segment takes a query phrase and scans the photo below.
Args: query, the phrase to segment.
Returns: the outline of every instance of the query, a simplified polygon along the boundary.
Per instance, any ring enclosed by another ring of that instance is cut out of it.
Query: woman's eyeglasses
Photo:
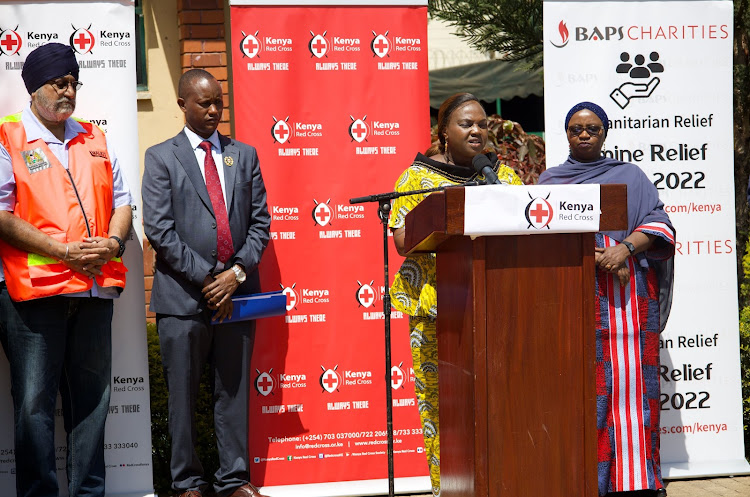
[[[578,136],[585,130],[589,136],[598,136],[601,132],[604,126],[595,125],[579,126],[581,125],[568,126],[568,131],[574,136]]]

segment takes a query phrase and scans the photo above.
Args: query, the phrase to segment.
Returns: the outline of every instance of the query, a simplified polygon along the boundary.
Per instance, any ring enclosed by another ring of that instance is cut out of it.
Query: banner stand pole
[[[366,202],[378,202],[378,213],[383,229],[383,253],[384,275],[384,288],[386,288],[383,298],[384,326],[385,330],[385,375],[386,397],[387,429],[387,452],[389,497],[394,497],[395,490],[394,485],[393,430],[393,416],[391,378],[391,336],[390,317],[389,270],[388,247],[388,221],[391,208],[390,200],[403,194],[391,192],[386,194],[381,194],[349,199],[350,204],[354,204]]]
[[[454,187],[476,186],[485,182],[471,181],[456,185],[449,185],[427,189],[399,192],[391,192],[351,198],[348,203],[353,204],[372,202],[378,202],[378,215],[381,221],[383,228],[384,287],[386,289],[383,298],[383,304],[385,335],[385,373],[387,425],[387,446],[389,497],[394,497],[393,421],[391,376],[391,338],[390,317],[391,303],[389,289],[388,227],[388,221],[391,208],[391,200],[404,196],[422,194],[440,191]]]
[[[388,239],[388,220],[391,207],[390,200],[383,200],[379,203],[378,214],[383,227],[383,250],[384,272],[384,286],[386,290],[383,297],[383,303],[385,334],[385,375],[386,397],[387,427],[387,448],[389,497],[393,497],[395,490],[394,484],[393,419],[392,394],[391,381],[391,340],[390,317],[391,304],[390,303],[389,280]]]

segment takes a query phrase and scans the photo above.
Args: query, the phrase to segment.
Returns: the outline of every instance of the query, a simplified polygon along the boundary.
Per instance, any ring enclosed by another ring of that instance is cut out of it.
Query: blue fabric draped
[[[665,223],[674,231],[671,221],[664,211],[664,204],[659,198],[657,190],[643,171],[636,165],[605,157],[593,162],[580,162],[569,156],[567,160],[559,166],[547,170],[542,173],[539,180],[539,184],[627,184],[628,230],[602,232],[620,243],[640,225],[653,222]]]
[[[560,166],[544,171],[540,176],[539,184],[627,184],[628,228],[624,231],[607,231],[603,233],[619,242],[623,240],[633,232],[635,228],[646,223],[657,222],[665,223],[676,235],[676,231],[664,209],[664,203],[659,199],[658,191],[640,168],[633,164],[605,157],[593,162],[580,162],[570,157]],[[641,253],[636,256],[641,266],[653,268],[656,272],[660,288],[660,330],[664,331],[671,309],[673,290],[673,281],[674,257],[659,261],[647,260],[646,253]],[[657,238],[653,245],[670,243],[663,238]]]

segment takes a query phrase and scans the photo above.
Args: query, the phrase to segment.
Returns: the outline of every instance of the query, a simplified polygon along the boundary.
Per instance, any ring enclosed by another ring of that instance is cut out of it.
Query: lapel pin
[[[224,161],[225,165],[229,166],[229,167],[233,166],[234,162],[233,158],[229,156],[225,157],[224,156]]]

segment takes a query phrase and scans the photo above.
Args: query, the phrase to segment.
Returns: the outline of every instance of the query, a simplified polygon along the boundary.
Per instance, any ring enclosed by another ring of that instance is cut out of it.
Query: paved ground
[[[750,476],[744,476],[740,477],[730,477],[710,479],[682,480],[675,480],[668,482],[666,488],[668,492],[668,497],[712,497],[717,496],[746,497],[750,497]]]
[[[750,497],[750,476],[743,476],[741,477],[730,477],[710,479],[680,480],[668,481],[666,487],[669,497]],[[410,496],[413,497],[431,497],[429,494]]]

